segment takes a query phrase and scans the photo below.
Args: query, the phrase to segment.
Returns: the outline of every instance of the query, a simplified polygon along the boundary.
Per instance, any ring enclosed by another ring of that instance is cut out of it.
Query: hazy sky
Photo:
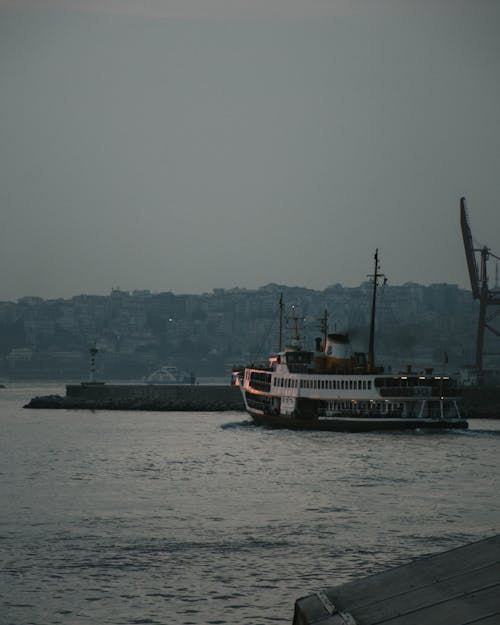
[[[374,249],[379,246],[383,269],[393,284],[447,282],[469,285],[459,225],[459,197],[466,195],[474,236],[500,254],[500,1],[489,0],[0,0],[0,300],[24,296],[65,297],[80,293],[108,293],[112,287],[195,293],[236,286],[253,288],[272,282],[322,289],[335,282],[357,286],[370,271]]]

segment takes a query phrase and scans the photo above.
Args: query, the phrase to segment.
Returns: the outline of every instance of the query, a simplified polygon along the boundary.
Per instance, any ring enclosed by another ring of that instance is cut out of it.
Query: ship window
[[[368,381],[367,384],[368,385],[368,389],[371,389],[371,385],[372,385],[371,381]]]
[[[349,389],[352,389],[353,386],[352,381],[351,379],[349,382]]]

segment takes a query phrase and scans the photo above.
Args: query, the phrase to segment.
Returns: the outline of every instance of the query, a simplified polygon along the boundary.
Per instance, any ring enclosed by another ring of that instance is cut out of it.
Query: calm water
[[[249,625],[291,622],[294,600],[323,586],[334,585],[410,560],[414,556],[450,548],[500,531],[500,422],[472,421],[469,432],[348,434],[271,431],[249,425],[243,413],[189,413],[46,411],[25,410],[21,406],[34,395],[63,391],[62,387],[15,386],[0,391],[0,624],[216,624]]]

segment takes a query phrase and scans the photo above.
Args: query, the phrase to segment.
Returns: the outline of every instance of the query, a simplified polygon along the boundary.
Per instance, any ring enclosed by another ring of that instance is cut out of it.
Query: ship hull
[[[247,410],[256,425],[274,428],[281,428],[303,430],[354,432],[383,431],[394,430],[439,429],[468,429],[468,424],[466,420],[458,418],[433,419],[421,418],[407,418],[401,417],[389,418],[374,416],[360,417],[344,416],[304,419],[288,415],[276,415],[260,414],[251,410]]]

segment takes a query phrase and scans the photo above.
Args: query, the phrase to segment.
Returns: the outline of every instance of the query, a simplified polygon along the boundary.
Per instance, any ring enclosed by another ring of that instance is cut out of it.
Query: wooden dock
[[[500,535],[492,537],[441,553],[421,558],[409,564],[342,585],[325,589],[296,601],[293,625],[500,625]]]

